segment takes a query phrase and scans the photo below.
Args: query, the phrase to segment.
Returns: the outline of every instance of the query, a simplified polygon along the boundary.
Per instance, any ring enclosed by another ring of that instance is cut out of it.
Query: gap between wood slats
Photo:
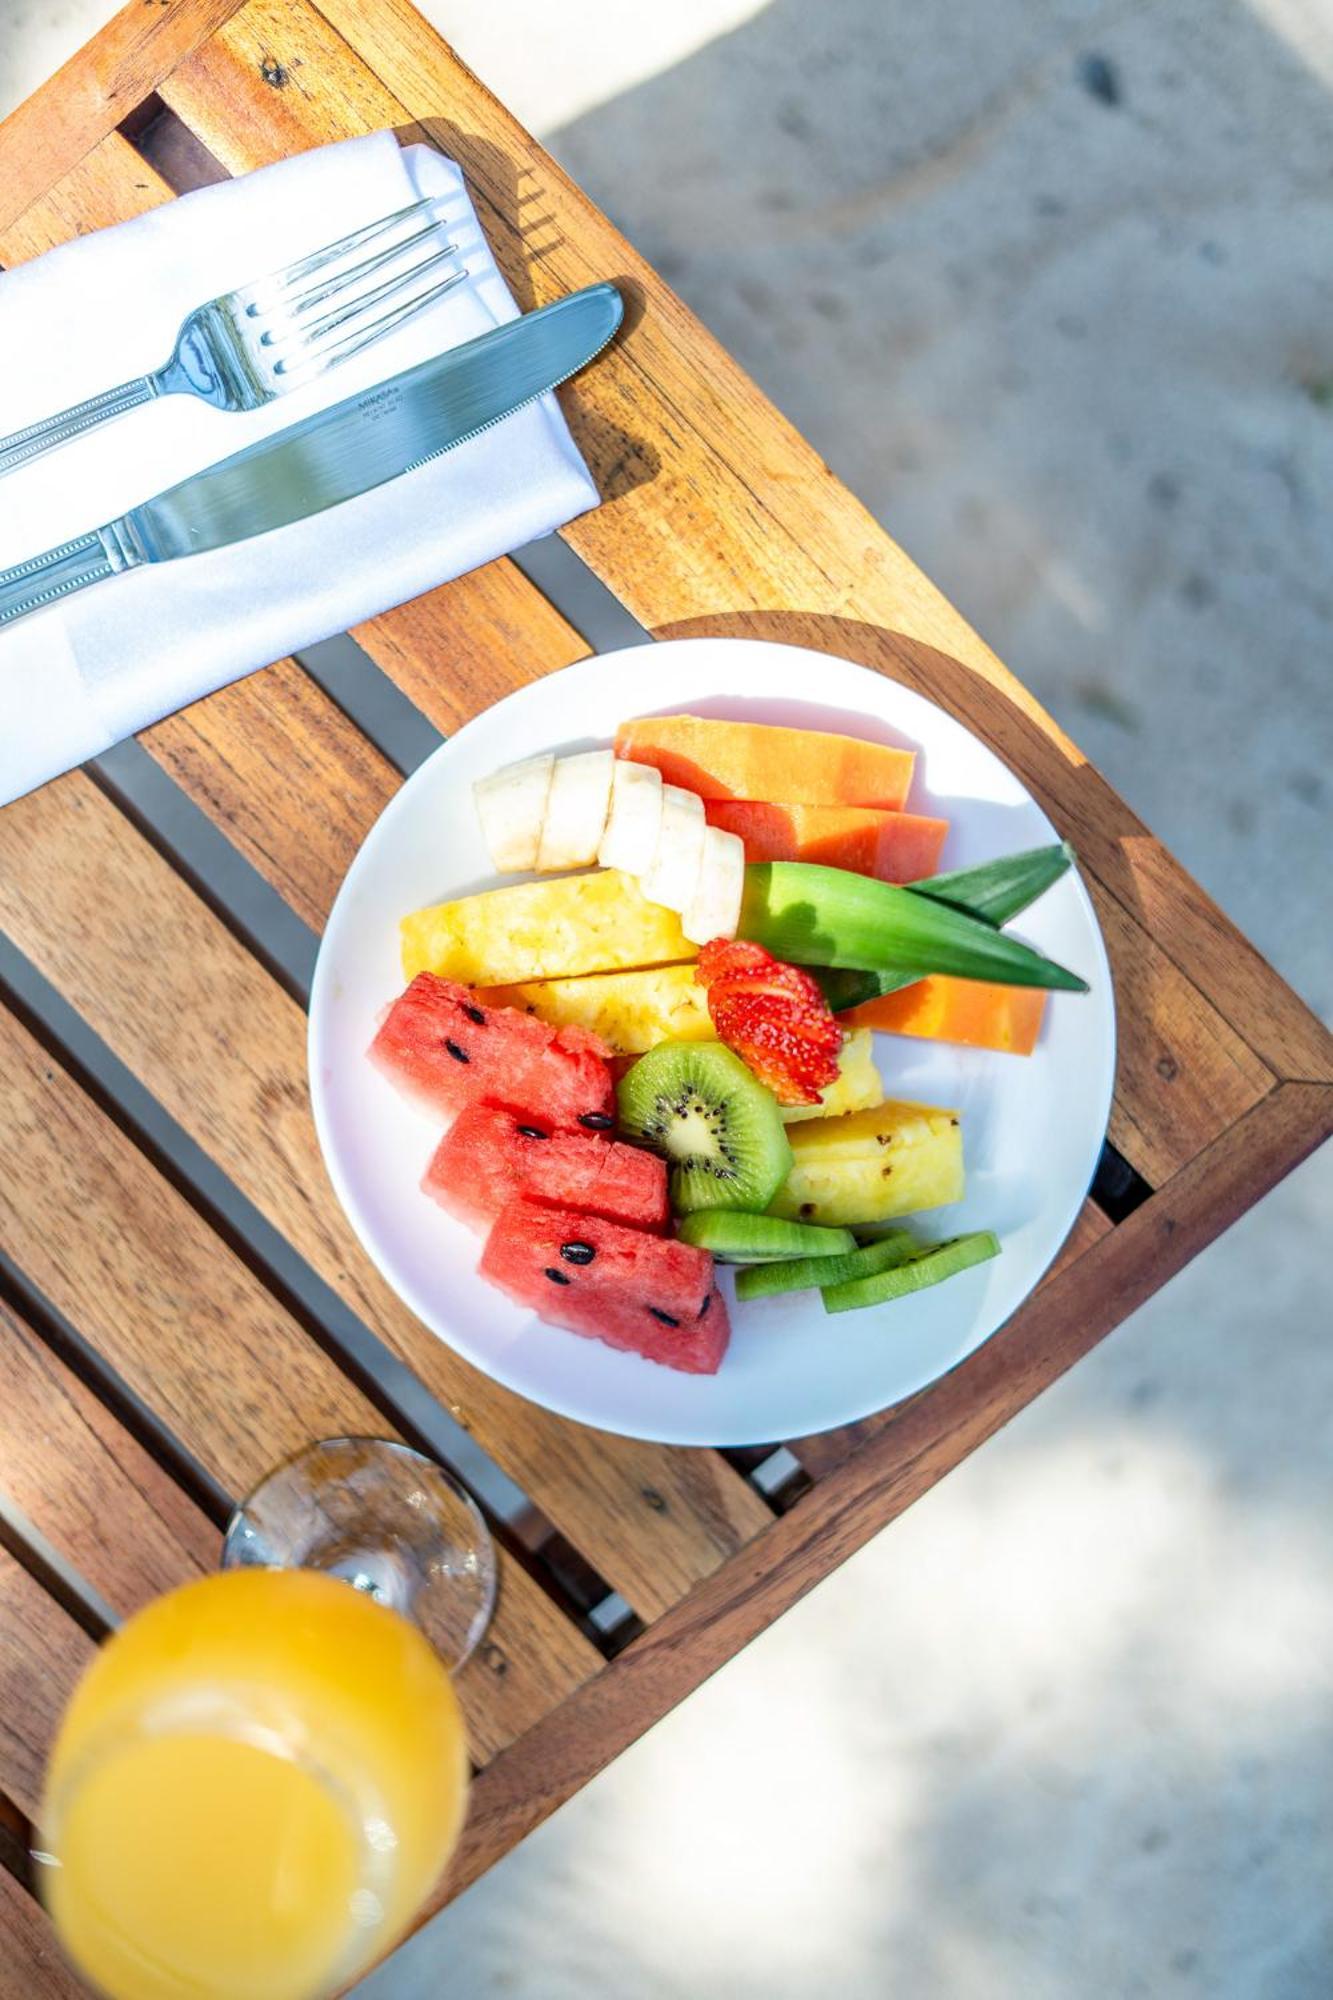
[[[0,992],[38,1040],[51,1050],[107,1115],[255,1273],[350,1379],[407,1439],[448,1467],[478,1498],[486,1512],[565,1611],[583,1622],[593,1608],[614,1595],[609,1585],[570,1546],[534,1504],[266,1222],[10,942],[0,937]],[[138,1441],[192,1485],[222,1527],[235,1504],[180,1449],[165,1430],[11,1264],[9,1285],[43,1328],[54,1327],[66,1359],[106,1394]]]
[[[8,1796],[0,1787],[0,1870],[5,1870],[27,1888],[31,1888],[32,1876],[30,1859],[33,1835],[33,1829],[29,1818]]]

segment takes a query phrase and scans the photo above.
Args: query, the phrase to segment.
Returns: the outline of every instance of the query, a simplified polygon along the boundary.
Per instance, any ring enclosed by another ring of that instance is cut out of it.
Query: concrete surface
[[[425,9],[609,210],[1312,1003],[1333,1007],[1329,866],[1333,779],[1333,182],[1330,173],[1331,0],[934,0],[693,0],[664,11],[603,0],[434,0]],[[816,1989],[939,2000],[1326,2000],[1333,1987],[1333,1508],[1333,1325],[1320,1255],[1333,1207],[1333,1155],[1308,1165],[1034,1408],[706,1687],[365,1986],[366,2000],[563,2000],[602,1990],[653,2000],[790,2000]],[[103,4],[9,2],[0,54],[0,105],[27,90],[106,14]]]

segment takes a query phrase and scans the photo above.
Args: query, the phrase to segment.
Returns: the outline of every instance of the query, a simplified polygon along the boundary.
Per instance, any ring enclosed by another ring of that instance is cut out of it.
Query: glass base
[[[469,1495],[431,1459],[389,1439],[341,1438],[314,1443],[270,1473],[234,1512],[223,1544],[222,1567],[312,1568],[337,1576],[413,1621],[454,1673],[475,1650],[491,1618],[497,1585],[494,1545],[480,1511]]]

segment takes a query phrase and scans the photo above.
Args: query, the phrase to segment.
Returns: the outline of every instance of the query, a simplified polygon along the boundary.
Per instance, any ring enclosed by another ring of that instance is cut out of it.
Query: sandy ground
[[[662,11],[605,0],[433,0],[426,10],[606,207],[1312,1003],[1333,1007],[1328,878],[1333,790],[1333,186],[1329,176],[1331,0],[935,0],[693,0]],[[447,1994],[564,2000],[601,1990],[659,2000],[792,2000],[818,1987],[869,2000],[894,1991],[940,2000],[1325,1999],[1333,1990],[1333,1508],[1333,1343],[1318,1244],[1333,1209],[1333,1156],[1309,1164],[1021,1419],[650,1735],[363,1989],[368,2000]],[[107,10],[81,0],[6,4],[0,105],[29,89]]]

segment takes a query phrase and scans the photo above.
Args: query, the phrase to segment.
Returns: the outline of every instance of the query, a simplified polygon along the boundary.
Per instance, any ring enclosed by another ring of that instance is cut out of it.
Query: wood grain
[[[143,745],[309,926],[321,930],[337,890],[362,840],[401,782],[395,769],[293,661],[284,660],[160,722],[139,738]]]
[[[0,1091],[6,1144],[0,1151],[0,1237],[9,1256],[227,1492],[239,1496],[282,1459],[313,1439],[346,1434],[391,1435],[391,1427],[233,1254],[14,1018],[0,1012]],[[601,1663],[595,1651],[518,1565],[500,1551],[502,1592],[489,1639],[458,1681],[474,1752],[485,1757],[526,1728]],[[104,1583],[118,1545],[108,1542],[101,1555]],[[127,1599],[137,1586],[131,1578],[114,1592]]]
[[[93,1641],[0,1544],[0,1790],[32,1820],[37,1816],[45,1760],[60,1716],[78,1678],[95,1651]]]
[[[603,1440],[603,1480],[592,1481],[569,1428],[503,1393],[457,1362],[403,1310],[358,1251],[331,1201],[307,1121],[300,1157],[274,1211],[254,1189],[255,1176],[271,1164],[270,1106],[291,1087],[275,1073],[225,1163],[234,1174],[244,1158],[242,1184],[320,1270],[397,1347],[642,1615],[653,1615],[768,1519],[766,1504],[718,1458]],[[144,732],[145,746],[308,922],[320,925],[350,858],[394,788],[393,770],[299,669],[285,661]],[[586,652],[583,642],[509,563],[496,563],[359,628],[357,636],[437,725],[448,730],[517,682]],[[0,255],[29,256],[81,228],[99,226],[170,197],[168,189],[114,133],[0,241]],[[266,991],[229,996],[260,1020],[269,1014],[268,981],[226,941],[237,984],[256,980]],[[304,1073],[299,1016],[284,1002],[284,1041],[292,1079]],[[184,1092],[190,1111],[200,1108],[188,1055],[178,1048]],[[312,1177],[321,1197],[312,1247],[308,1188]],[[205,1143],[216,1146],[234,1107],[223,1106]],[[145,1080],[154,1085],[152,1061],[162,1048],[144,1043]],[[119,823],[102,814],[111,861]],[[349,1263],[357,1282],[347,1294]],[[158,918],[174,920],[165,902]]]
[[[813,1487],[798,1505],[632,1644],[598,1680],[496,1761],[478,1782],[461,1852],[437,1903],[459,1892],[774,1619],[975,1450],[1095,1345],[1333,1131],[1333,1087],[1297,1083],[1280,1086],[1162,1190],[1034,1294],[1004,1329],[947,1376],[903,1408],[878,1434]],[[1201,1366],[1224,1366],[1200,1328]]]
[[[0,227],[4,226],[42,195],[160,85],[184,54],[212,34],[236,9],[236,0],[129,0],[104,29],[0,124]]]
[[[516,688],[588,655],[584,640],[507,559],[492,563],[355,628],[353,636],[397,685],[446,736]]]
[[[61,1954],[52,1926],[34,1898],[0,1867],[0,2000],[90,2000],[90,1990],[68,1965]]]
[[[1063,829],[1087,811],[1084,760],[1055,724],[878,528],[628,247],[409,10],[392,2],[366,12],[332,0],[318,12],[289,0],[253,0],[179,69],[166,88],[173,105],[237,171],[294,149],[397,120],[404,137],[424,132],[462,161],[506,275],[526,305],[610,271],[629,271],[635,308],[629,333],[567,392],[575,432],[611,504],[569,526],[565,536],[644,623],[657,632],[751,631],[840,651],[919,686],[984,732],[1023,772]],[[1182,976],[1177,995],[1187,1013],[1178,1039],[1217,1064],[1188,1077],[1150,1017],[1125,1009],[1113,1137],[1140,1172],[1157,1179],[1206,1145],[1271,1080],[1262,1062],[1255,1092],[1244,1098],[1225,1020]],[[1121,900],[1112,960],[1122,989],[1139,979],[1149,945],[1132,901]],[[297,81],[277,108],[255,92],[254,76],[277,48]],[[1155,1131],[1152,1106],[1162,1094],[1164,1052],[1174,1065],[1170,1118]],[[1095,827],[1109,841],[1108,802],[1124,811],[1097,777]],[[1085,862],[1103,884],[1108,859],[1084,842]],[[1275,980],[1267,1011],[1287,1012]]]
[[[569,1539],[643,1616],[654,1616],[768,1522],[767,1504],[715,1454],[664,1449],[574,1427],[501,1389],[455,1356],[402,1305],[361,1250],[328,1184],[315,1136],[305,1080],[305,1017],[296,1005],[82,774],[72,773],[0,813],[0,925],[104,1040],[310,1264],[476,1436]]]
[[[0,1491],[121,1617],[192,1575],[206,1573],[217,1565],[221,1538],[218,1530],[98,1398],[10,1306],[0,1299]]]

